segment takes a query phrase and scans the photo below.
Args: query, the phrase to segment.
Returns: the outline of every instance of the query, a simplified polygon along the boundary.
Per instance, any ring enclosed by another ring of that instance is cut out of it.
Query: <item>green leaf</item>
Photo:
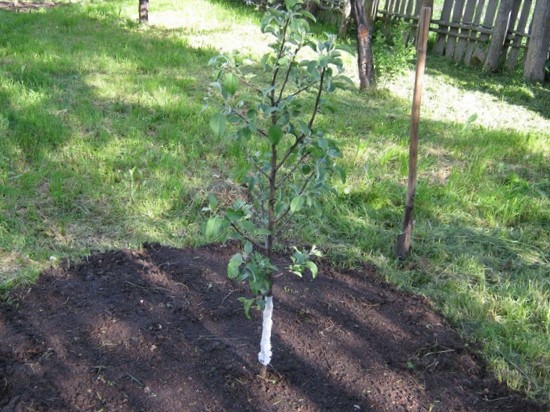
[[[343,184],[346,180],[346,174],[345,170],[341,167],[339,166],[335,166],[334,169],[335,174],[339,177]]]
[[[244,211],[239,209],[235,209],[227,208],[226,211],[226,216],[229,221],[233,223],[243,218],[245,215]]]
[[[254,223],[249,220],[248,220],[243,219],[238,222],[238,226],[243,230],[247,232],[254,232],[256,228],[254,224]]]
[[[298,120],[298,125],[300,129],[301,134],[302,134],[307,137],[311,136],[312,132],[308,124],[305,122],[301,120]]]
[[[297,212],[302,209],[303,205],[304,205],[305,199],[303,196],[297,196],[293,198],[290,204],[290,211],[293,213]]]
[[[209,219],[206,224],[205,232],[205,236],[208,241],[210,241],[218,237],[221,231],[221,228],[223,224],[223,219],[218,216]]]
[[[252,243],[248,241],[247,240],[244,244],[243,250],[245,254],[246,255],[250,255],[252,253],[253,247]]]
[[[250,309],[255,301],[257,300],[255,299],[248,299],[243,297],[239,297],[238,300],[242,303],[244,307],[245,315],[248,318],[246,319],[250,319]]]
[[[268,134],[268,138],[269,142],[273,145],[277,145],[280,141],[283,135],[283,132],[280,126],[276,125],[272,125],[269,129]]]
[[[348,44],[340,43],[339,43],[335,45],[335,50],[341,50],[345,51],[350,54],[355,55],[356,53],[356,48]]]
[[[297,2],[297,0],[285,0],[285,2],[284,2],[287,9],[287,10],[291,10],[296,6]]]
[[[306,264],[307,268],[309,269],[311,273],[313,278],[315,279],[318,273],[318,268],[316,264],[312,261],[307,261]]]
[[[227,267],[227,272],[228,276],[230,279],[234,279],[238,277],[239,273],[239,269],[242,263],[243,263],[243,259],[241,254],[235,254],[230,260]]]
[[[222,85],[224,90],[230,95],[233,96],[236,92],[237,91],[239,82],[237,76],[233,73],[226,73],[224,76]]]
[[[303,10],[299,13],[303,16],[309,19],[314,22],[316,22],[316,19],[314,15],[309,12],[305,10]]]
[[[252,133],[249,126],[247,126],[238,130],[237,135],[237,137],[243,139],[243,140],[247,140],[251,137]]]
[[[219,202],[215,194],[211,193],[209,193],[207,197],[208,197],[209,207],[212,211],[216,210],[219,204]]]
[[[226,119],[224,115],[220,113],[216,113],[210,120],[209,124],[212,131],[216,137],[221,137],[224,135],[226,128],[226,123],[227,123]]]

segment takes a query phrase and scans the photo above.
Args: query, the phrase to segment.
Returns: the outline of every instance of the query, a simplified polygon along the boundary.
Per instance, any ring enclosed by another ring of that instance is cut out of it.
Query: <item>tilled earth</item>
[[[94,254],[81,262],[45,272],[36,284],[15,290],[0,311],[0,411],[398,411],[542,411],[547,410],[495,381],[484,364],[423,298],[401,292],[380,281],[373,268],[344,272],[319,261],[319,277],[313,280],[284,273],[276,277],[274,292],[274,356],[266,380],[257,376],[261,313],[252,310],[252,320],[246,320],[239,299],[247,290],[227,279],[225,267],[234,250],[229,246],[213,246],[197,249],[178,249],[146,244],[142,250],[125,250]]]

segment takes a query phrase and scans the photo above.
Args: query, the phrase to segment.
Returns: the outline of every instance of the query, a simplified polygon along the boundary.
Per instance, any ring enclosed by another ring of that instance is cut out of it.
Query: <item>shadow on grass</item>
[[[521,106],[538,113],[547,119],[550,119],[550,83],[538,84],[530,84],[525,82],[518,73],[498,73],[490,74],[482,72],[480,68],[475,67],[471,68],[461,65],[457,65],[440,56],[431,54],[430,57],[430,63],[426,69],[426,72],[433,75],[440,75],[446,78],[451,78],[456,85],[466,90],[473,91],[478,91],[488,93],[500,100],[504,100],[513,105]]]
[[[0,23],[3,28],[0,46],[7,50],[0,58],[0,98],[3,102],[0,117],[1,151],[2,182],[0,193],[8,199],[1,223],[7,234],[0,243],[0,248],[14,251],[38,261],[44,258],[44,245],[55,255],[90,247],[103,247],[113,241],[113,233],[108,227],[124,228],[129,243],[147,240],[156,227],[163,226],[166,215],[178,216],[182,224],[171,228],[165,226],[157,231],[182,236],[190,225],[185,215],[191,206],[196,207],[196,192],[201,189],[202,170],[205,162],[221,162],[211,154],[216,143],[209,132],[206,114],[201,112],[209,78],[208,60],[214,55],[214,50],[190,48],[177,30],[138,28],[133,23],[121,21],[108,5],[74,5],[28,14],[0,12]],[[21,238],[27,238],[25,251],[14,245]]]

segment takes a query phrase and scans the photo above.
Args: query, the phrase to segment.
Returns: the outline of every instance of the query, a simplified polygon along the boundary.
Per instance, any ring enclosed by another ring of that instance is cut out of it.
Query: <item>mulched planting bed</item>
[[[231,246],[211,246],[198,249],[178,249],[146,244],[142,250],[125,250],[94,254],[81,262],[46,271],[35,285],[15,289],[0,311],[0,411],[380,411],[545,411],[546,407],[534,403],[493,380],[486,367],[442,317],[435,313],[423,298],[395,290],[380,280],[371,267],[360,271],[339,271],[322,262],[317,280],[286,274],[277,277],[274,292],[274,355],[266,380],[257,376],[261,313],[252,310],[252,320],[246,320],[239,298],[247,291],[226,278],[226,265],[234,250]]]

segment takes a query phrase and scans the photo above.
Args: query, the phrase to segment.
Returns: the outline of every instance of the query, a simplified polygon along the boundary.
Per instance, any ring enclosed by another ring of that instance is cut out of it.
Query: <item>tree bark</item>
[[[139,0],[139,22],[142,23],[146,23],[148,22],[148,18],[149,0]]]
[[[548,49],[550,45],[550,2],[547,0],[538,0],[535,6],[530,34],[525,61],[524,75],[525,81],[540,82],[544,81],[545,75],[545,65],[547,57]]]
[[[372,0],[366,0],[368,13],[366,15],[362,0],[351,0],[351,4],[356,25],[357,38],[358,66],[358,71],[360,82],[360,90],[375,86],[375,77],[373,56],[372,47],[372,33],[374,26],[374,20],[371,14],[372,6]]]

